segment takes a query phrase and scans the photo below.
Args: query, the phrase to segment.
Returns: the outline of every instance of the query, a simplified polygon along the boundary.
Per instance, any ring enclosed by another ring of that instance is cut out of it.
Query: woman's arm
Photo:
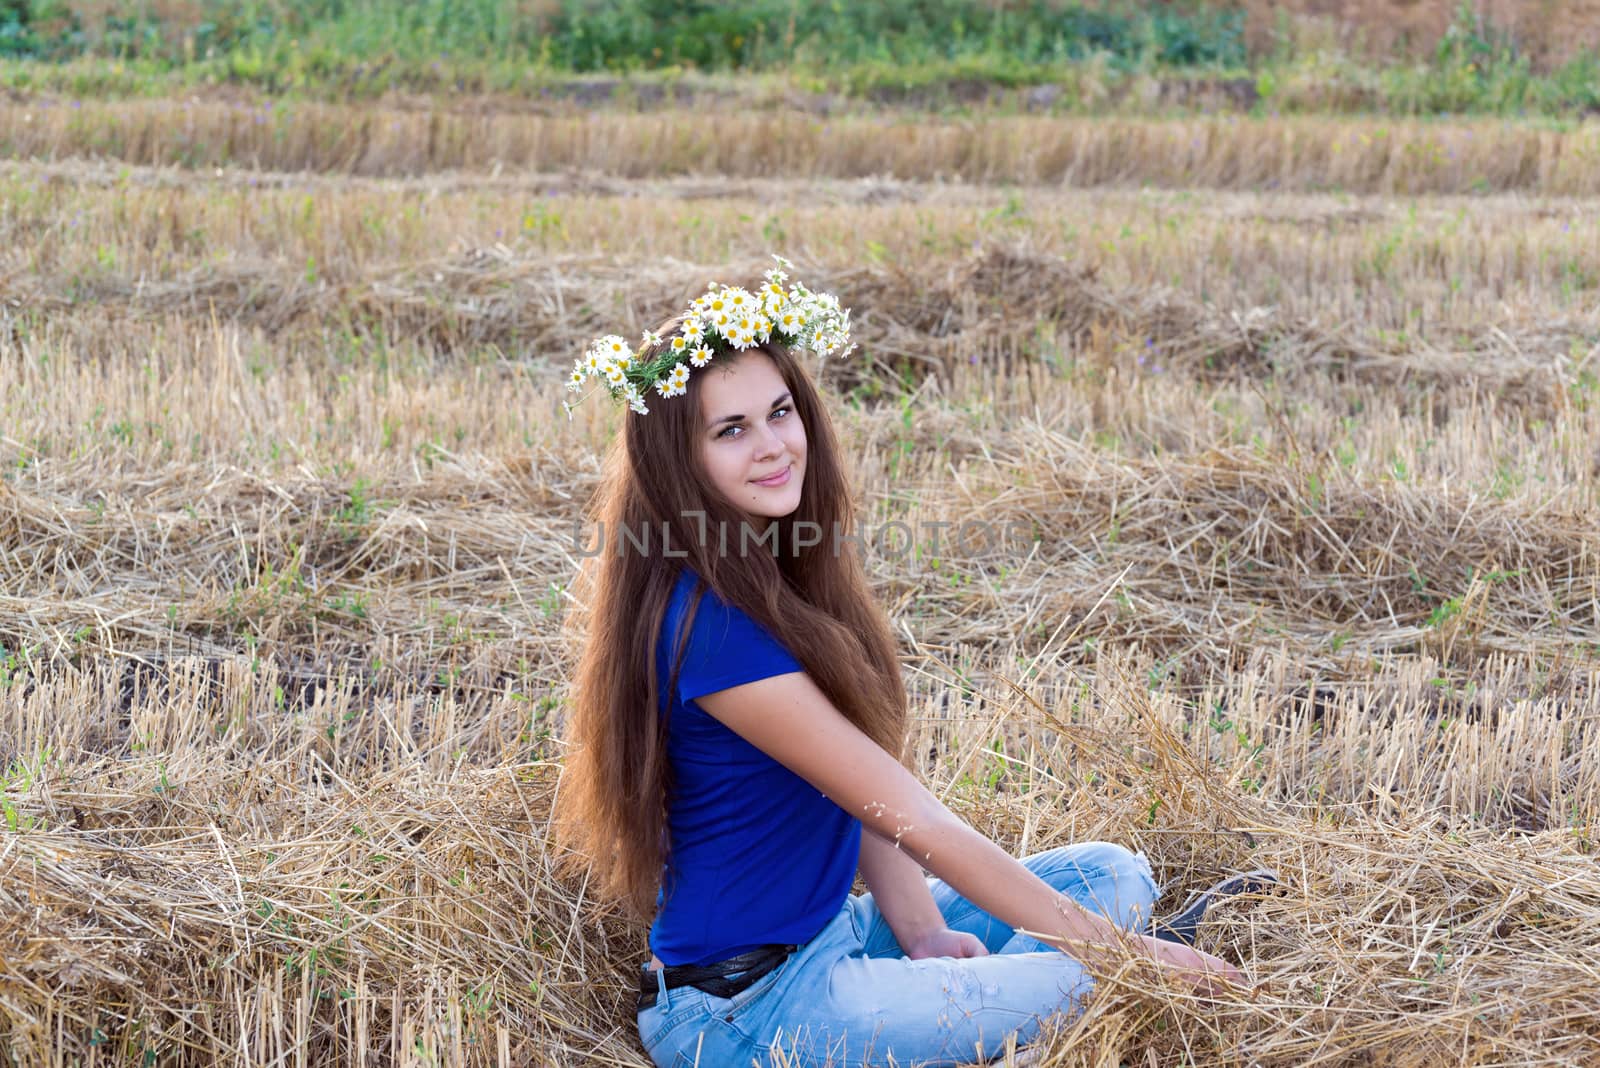
[[[987,955],[987,949],[975,935],[950,930],[933,898],[921,866],[905,853],[870,829],[864,829],[861,839],[860,870],[876,905],[887,921],[905,955],[912,959],[943,956],[964,957]]]
[[[956,817],[896,760],[842,716],[806,673],[793,671],[697,698],[706,712],[821,791],[844,810],[859,817],[868,831],[900,846],[969,901],[1009,925],[1059,947],[1086,963],[1116,960],[1132,950],[1178,970],[1192,983],[1209,988],[1213,978],[1240,979],[1238,970],[1216,958],[1183,945],[1129,934],[1050,887],[997,845]]]

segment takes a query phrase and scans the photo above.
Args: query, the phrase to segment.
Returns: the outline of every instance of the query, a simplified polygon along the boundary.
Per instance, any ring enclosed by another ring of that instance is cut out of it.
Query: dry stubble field
[[[867,554],[901,637],[915,732],[906,759],[955,810],[1020,853],[1096,836],[1147,850],[1173,902],[1225,871],[1267,863],[1286,875],[1288,893],[1207,923],[1203,944],[1242,963],[1254,987],[1212,1000],[1154,992],[1135,970],[1106,976],[1090,1010],[1042,1048],[1048,1065],[1600,1064],[1597,669],[1600,635],[1600,225],[1589,158],[1600,131],[1314,119],[973,125],[774,114],[705,128],[705,112],[443,120],[418,113],[173,101],[9,109],[0,122],[0,902],[0,1046],[15,1064],[646,1064],[632,1029],[629,988],[644,932],[556,873],[546,822],[562,763],[559,727],[570,653],[561,629],[582,537],[575,527],[618,419],[596,404],[566,420],[561,374],[590,335],[642,329],[714,280],[754,277],[775,250],[851,308],[869,356],[819,369],[851,457],[866,523],[981,520],[1026,534]]]

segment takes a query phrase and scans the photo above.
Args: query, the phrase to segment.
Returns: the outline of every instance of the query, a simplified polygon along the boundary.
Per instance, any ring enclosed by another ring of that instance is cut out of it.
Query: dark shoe
[[[1203,892],[1181,912],[1166,920],[1157,920],[1152,923],[1151,934],[1157,938],[1194,946],[1198,924],[1210,906],[1223,898],[1242,893],[1267,893],[1278,886],[1278,878],[1271,870],[1260,869],[1225,879]]]

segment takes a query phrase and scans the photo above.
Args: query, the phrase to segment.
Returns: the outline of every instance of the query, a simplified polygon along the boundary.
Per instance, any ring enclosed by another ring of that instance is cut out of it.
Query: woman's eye
[[[785,416],[791,412],[790,407],[781,407],[774,410],[769,418],[780,418]],[[714,438],[721,439],[728,436],[733,432],[742,428],[736,426],[729,426],[720,431]]]

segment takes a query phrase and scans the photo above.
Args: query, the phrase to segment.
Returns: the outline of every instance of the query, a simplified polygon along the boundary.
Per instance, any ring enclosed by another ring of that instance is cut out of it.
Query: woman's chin
[[[757,502],[749,510],[751,514],[764,519],[777,519],[792,515],[798,508],[800,501],[800,495],[797,489],[794,493],[781,495],[773,494],[771,499]]]

